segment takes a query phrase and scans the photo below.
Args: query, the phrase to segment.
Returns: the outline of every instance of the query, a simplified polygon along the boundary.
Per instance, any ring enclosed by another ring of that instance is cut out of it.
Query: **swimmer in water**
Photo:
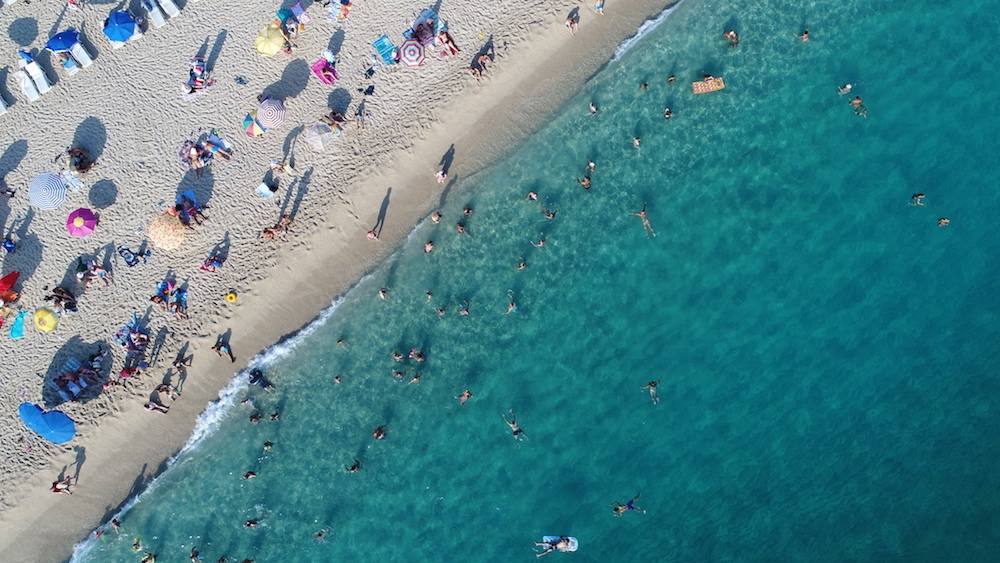
[[[527,201],[537,201],[538,199],[538,195],[537,193],[533,191],[529,191],[526,197]]]
[[[461,407],[473,396],[471,390],[466,389],[458,396],[456,397]]]
[[[850,102],[851,107],[854,109],[855,114],[860,116],[867,117],[868,113],[867,108],[863,104],[863,99],[859,96],[855,96]]]
[[[273,446],[273,442],[268,440],[267,440],[263,442],[263,452],[268,453],[272,451]]]
[[[425,254],[428,254],[432,252],[434,248],[434,242],[430,240],[426,242],[424,246],[424,250]]]
[[[543,216],[548,220],[554,220],[556,217],[556,212],[547,209],[543,209]]]
[[[511,295],[506,311],[504,314],[507,315],[516,310],[517,307],[516,302],[512,295]]]
[[[639,87],[640,91],[645,92],[646,90],[647,92],[649,87],[648,83],[644,82],[642,82]]]
[[[338,385],[342,383],[342,378],[340,374],[337,374],[333,379],[334,383]]]
[[[571,545],[570,538],[566,536],[561,536],[558,540],[543,542],[535,542],[535,547],[542,547],[543,551],[535,555],[539,558],[556,551],[563,552],[568,552]]]
[[[923,206],[923,201],[926,196],[922,193],[916,193],[911,196],[911,205],[918,206]]]
[[[432,292],[430,290],[426,290],[425,293],[428,303],[429,302],[432,300],[433,296]]]
[[[466,231],[465,226],[461,223],[457,223],[455,227],[456,233],[461,234],[466,234]]]
[[[270,420],[274,422],[279,421],[280,419],[280,414],[277,410],[270,415]]]
[[[134,538],[131,548],[132,547],[133,552],[139,552],[142,548],[141,540],[138,536]]]
[[[853,89],[853,85],[850,83],[846,83],[838,87],[838,95],[844,95],[849,94]]]
[[[361,468],[361,463],[358,459],[354,459],[353,464],[349,466],[345,467],[345,471],[349,473],[356,473],[360,472]]]
[[[422,373],[418,372],[410,379],[409,384],[419,384],[421,378],[421,374]]]
[[[245,480],[249,480],[254,478],[257,476],[256,472],[252,471],[248,471],[244,473],[242,478]]]
[[[257,519],[252,519],[245,521],[244,526],[244,527],[250,529],[254,529],[258,527],[258,523],[259,523]]]
[[[544,238],[540,238],[537,242],[533,241],[529,241],[531,245],[537,248],[540,248],[545,246],[545,242],[546,242]]]
[[[638,511],[644,514],[646,511],[635,505],[634,502],[639,498],[638,494],[624,504],[616,502],[613,506],[613,512],[616,517],[621,517],[628,511]]]
[[[633,146],[637,149],[640,148],[641,142],[641,141],[640,137],[636,136],[634,136],[632,142]]]
[[[156,558],[156,554],[150,552],[146,552],[142,558],[140,559],[140,563],[155,563]]]
[[[515,267],[517,271],[524,271],[527,267],[527,263],[523,257],[521,257]]]
[[[425,360],[425,356],[421,350],[414,348],[409,351],[409,358],[414,360],[419,363],[421,363]]]
[[[200,563],[199,552],[196,546],[192,548],[190,554],[190,559],[191,563]]]
[[[372,437],[376,440],[383,440],[386,435],[386,430],[384,426],[380,425],[373,430]]]
[[[120,533],[121,529],[121,525],[119,520],[117,518],[113,518],[110,523],[112,528],[115,532],[116,534]]]
[[[511,409],[509,412],[510,417],[509,421],[503,414],[501,417],[510,429],[515,440],[520,440],[524,438],[525,434],[522,428],[518,425],[516,417]]]
[[[469,305],[469,301],[467,300],[459,307],[458,314],[461,316],[469,316],[470,314]]]
[[[672,74],[670,74],[666,79],[667,84],[673,86],[676,81],[676,76]]]
[[[471,216],[474,214],[474,210],[470,207],[466,207],[464,208],[463,209],[463,215],[469,217],[467,216]]]
[[[397,362],[402,362],[404,358],[404,357],[402,353],[397,351],[393,351],[392,356],[393,360]]]
[[[951,224],[950,223],[950,219],[946,217],[943,217],[938,219],[937,225],[942,228],[946,227]]]
[[[804,29],[801,34],[798,35],[799,40],[802,42],[808,42],[809,40],[809,31],[806,29]]]
[[[382,300],[384,301],[388,299],[389,291],[388,289],[383,287],[378,290],[378,297]]]
[[[591,102],[590,102],[589,106],[589,110],[590,114],[597,114],[599,110],[595,103]]]
[[[400,370],[396,370],[392,372],[392,376],[397,379],[401,379],[405,376],[405,372]]]
[[[438,211],[434,211],[431,215],[431,220],[434,224],[438,224],[442,218],[442,214]]]
[[[672,115],[672,111],[670,107],[665,107],[663,113],[664,119],[667,120],[671,119]]]
[[[582,178],[578,178],[578,182],[585,190],[589,190],[591,186],[591,180],[589,176],[586,176]]]
[[[658,404],[659,400],[657,393],[658,380],[652,380],[642,387],[643,389],[647,390],[651,400],[654,405]]]
[[[446,312],[444,308],[437,308],[436,311],[437,316],[440,317],[444,317]]]
[[[728,30],[723,34],[723,38],[727,39],[731,44],[733,48],[737,47],[739,43],[739,36],[735,30]]]
[[[633,212],[630,214],[639,217],[642,221],[643,227],[648,237],[649,236],[656,236],[655,232],[648,217],[647,208],[646,204],[644,202],[643,208],[639,211]]]
[[[595,172],[596,168],[596,163],[593,161],[588,161],[587,168],[587,172],[591,173]]]
[[[324,528],[313,534],[313,539],[318,542],[325,542],[325,538],[328,532],[328,528]]]
[[[249,420],[252,424],[256,424],[259,423],[262,418],[262,416],[259,412],[255,412],[250,415]]]
[[[336,341],[336,346],[339,348],[343,348],[347,346],[347,341],[343,338],[338,338]]]

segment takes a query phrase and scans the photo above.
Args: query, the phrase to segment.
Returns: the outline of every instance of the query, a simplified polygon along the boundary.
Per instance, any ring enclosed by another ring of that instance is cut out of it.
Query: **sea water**
[[[998,74],[985,64],[1000,12],[985,1],[823,2],[690,0],[610,65],[531,139],[487,172],[461,182],[444,196],[442,224],[421,224],[401,251],[350,292],[323,323],[265,365],[274,392],[234,386],[202,436],[121,519],[124,532],[78,548],[83,561],[134,561],[134,536],[162,562],[185,561],[193,545],[207,562],[226,554],[230,561],[530,561],[543,534],[578,537],[579,552],[548,558],[575,562],[642,561],[995,561],[1000,551],[1000,415],[997,229],[1000,204],[996,150]],[[723,92],[694,97],[689,84],[706,73],[725,77]],[[850,82],[870,112],[857,117],[836,86]],[[637,496],[643,512],[614,517],[611,504]],[[516,442],[501,417],[512,408],[527,438]],[[427,361],[395,363],[390,353],[421,349]],[[597,164],[588,193],[576,183],[589,159]],[[645,204],[657,236],[647,237],[635,212]],[[653,405],[642,385],[659,379],[660,404]],[[734,50],[720,36],[729,27],[743,38]],[[454,398],[467,388],[474,396],[464,407]],[[379,424],[389,431],[383,442],[370,437]],[[925,206],[909,204],[916,192],[926,193]],[[356,475],[343,470],[357,458],[363,467]],[[255,408],[264,415],[259,425],[247,421]],[[390,288],[388,301],[375,297],[379,287]],[[811,42],[796,39],[807,26]]]

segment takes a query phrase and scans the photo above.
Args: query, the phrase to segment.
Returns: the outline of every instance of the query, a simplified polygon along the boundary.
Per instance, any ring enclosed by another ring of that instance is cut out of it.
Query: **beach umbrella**
[[[334,139],[340,135],[340,128],[334,129],[324,123],[316,123],[307,127],[303,132],[303,137],[306,143],[315,150],[319,152],[324,151],[326,147],[333,143]]]
[[[109,17],[105,20],[103,31],[107,38],[112,41],[121,42],[128,41],[135,33],[137,26],[136,22],[129,12],[121,10],[115,10],[110,13]]]
[[[35,177],[29,184],[29,200],[31,204],[43,210],[54,209],[63,203],[66,196],[67,186],[62,176],[58,174],[50,172],[45,172]]]
[[[165,213],[152,218],[148,226],[147,235],[152,244],[158,248],[164,250],[175,250],[181,247],[184,242],[186,235],[186,227],[180,223],[180,219]]]
[[[257,120],[260,125],[266,129],[276,128],[282,125],[284,121],[285,111],[284,106],[280,99],[268,98],[261,102],[257,114]]]
[[[0,292],[5,292],[11,290],[16,282],[19,276],[19,272],[14,271],[0,278]]]
[[[42,333],[50,333],[55,330],[58,325],[59,319],[55,312],[48,308],[40,308],[35,310],[34,315],[34,323],[37,330]]]
[[[46,48],[53,52],[57,53],[69,51],[73,46],[79,42],[79,32],[72,28],[70,28],[53,36],[46,44]]]
[[[98,223],[98,218],[93,211],[87,208],[79,208],[69,214],[66,225],[70,235],[79,238],[84,238],[94,231]]]
[[[258,137],[262,135],[265,129],[255,120],[255,113],[248,113],[243,120],[242,126],[248,137]]]
[[[273,56],[282,50],[285,44],[285,38],[280,28],[276,25],[270,24],[262,30],[255,40],[254,44],[258,53],[267,56]]]
[[[406,39],[400,47],[400,60],[409,66],[420,66],[425,60],[424,48],[417,39]]]
[[[63,444],[75,437],[75,422],[61,411],[45,411],[38,405],[25,402],[19,406],[19,415],[25,426],[50,442],[57,444]]]

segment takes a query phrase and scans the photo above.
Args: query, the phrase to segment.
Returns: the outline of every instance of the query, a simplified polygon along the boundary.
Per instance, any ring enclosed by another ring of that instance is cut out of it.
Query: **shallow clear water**
[[[655,32],[602,72],[555,120],[509,158],[448,194],[443,225],[423,224],[397,256],[347,296],[327,323],[267,369],[279,390],[270,394],[250,392],[266,420],[251,426],[248,406],[235,406],[214,433],[187,454],[123,518],[125,534],[96,543],[81,560],[134,561],[130,543],[137,534],[161,562],[183,561],[194,544],[206,559],[273,561],[531,561],[533,541],[548,533],[579,537],[580,551],[550,558],[577,561],[993,561],[1000,550],[1000,415],[997,229],[996,96],[1000,79],[985,66],[987,40],[981,34],[1000,18],[989,2],[733,2],[688,0]],[[693,97],[687,84],[704,71],[724,75],[729,87],[722,93]],[[871,111],[869,120],[856,117],[835,86],[850,80]],[[613,518],[610,504],[638,494],[646,513]],[[423,366],[395,364],[389,354],[416,346],[429,356]],[[513,407],[529,438],[516,443],[499,417]],[[647,239],[632,212],[647,202],[658,236]],[[589,157],[598,163],[589,194],[574,182]],[[558,216],[550,222],[523,195],[532,188]],[[476,208],[464,238],[451,229],[466,204]],[[406,385],[389,375],[394,368],[424,375],[419,385]],[[661,404],[652,406],[641,385],[660,378]],[[719,36],[734,21],[742,44],[732,51]],[[388,439],[375,443],[369,434],[379,423],[388,425]],[[453,398],[467,387],[475,397],[462,409]],[[311,534],[324,526],[332,531],[326,543],[313,542]],[[364,465],[359,475],[342,471],[357,456]],[[926,207],[908,205],[914,192],[927,193]],[[794,36],[807,24],[813,40],[803,45]],[[464,298],[472,304],[469,318],[455,313]],[[393,290],[387,303],[374,297],[381,285]],[[603,108],[596,117],[585,111],[591,97]],[[540,250],[527,244],[543,233],[549,243]],[[504,316],[510,290],[519,308]],[[276,443],[271,455],[260,454],[264,439]],[[421,251],[427,238],[438,246],[430,256]],[[260,529],[243,529],[248,518],[260,518]],[[665,103],[675,111],[669,124],[661,116]],[[520,273],[513,266],[522,255],[530,266]],[[935,226],[940,216],[952,217],[949,229]],[[680,78],[672,88],[663,79],[671,71]]]

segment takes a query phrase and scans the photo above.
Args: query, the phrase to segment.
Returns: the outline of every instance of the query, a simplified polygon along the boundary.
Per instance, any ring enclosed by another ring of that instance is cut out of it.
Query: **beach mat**
[[[723,78],[719,77],[713,77],[702,81],[692,82],[692,90],[694,94],[701,94],[713,92],[721,90],[725,88],[725,84]]]

